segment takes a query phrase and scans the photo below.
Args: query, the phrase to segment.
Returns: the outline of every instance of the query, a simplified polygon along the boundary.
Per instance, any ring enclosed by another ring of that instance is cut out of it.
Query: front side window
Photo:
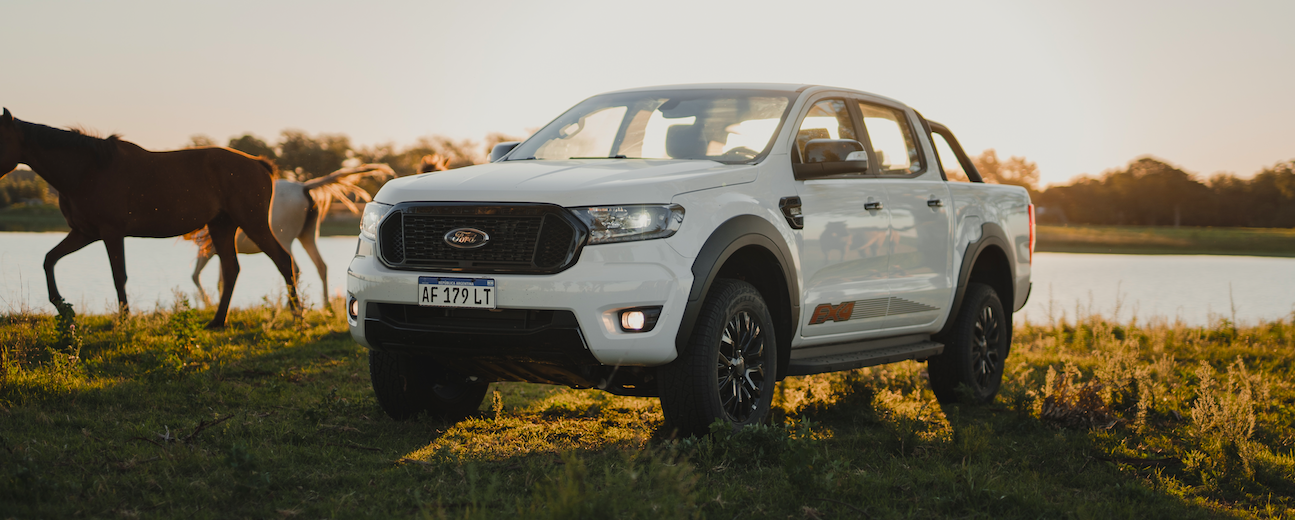
[[[813,104],[803,121],[796,135],[796,145],[800,158],[805,156],[805,144],[814,139],[841,139],[858,140],[845,100],[835,99],[824,99]]]
[[[771,145],[772,139],[792,102],[794,94],[784,92],[734,89],[730,90],[688,90],[632,92],[601,95],[582,102],[542,129],[512,152],[507,160],[558,160],[588,158],[633,158],[711,160],[732,164],[752,162],[763,156]]]
[[[890,108],[873,105],[860,102],[859,107],[870,142],[880,164],[881,174],[908,174],[923,171],[922,160],[911,129],[903,112]]]

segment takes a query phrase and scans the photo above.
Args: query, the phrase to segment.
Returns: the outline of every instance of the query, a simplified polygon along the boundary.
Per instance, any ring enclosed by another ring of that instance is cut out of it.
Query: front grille
[[[419,270],[445,270],[459,272],[514,272],[551,273],[560,271],[573,264],[585,239],[584,227],[562,207],[542,204],[504,204],[488,205],[457,203],[408,203],[397,206],[381,225],[379,233],[379,249],[383,262],[392,267]],[[469,228],[485,232],[490,237],[485,246],[468,249],[452,247],[444,238],[451,230]]]
[[[529,263],[534,254],[536,240],[539,233],[543,217],[468,217],[417,215],[404,216],[404,253],[408,263],[459,261]],[[450,246],[444,239],[446,233],[459,228],[473,228],[485,231],[490,236],[490,244],[478,249],[459,249]],[[570,241],[570,232],[566,238]]]

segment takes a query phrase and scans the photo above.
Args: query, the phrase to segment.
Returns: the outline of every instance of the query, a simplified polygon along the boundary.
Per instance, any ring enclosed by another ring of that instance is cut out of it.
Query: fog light
[[[349,301],[347,308],[347,312],[351,318],[358,318],[358,311],[359,307],[358,304],[358,300],[353,297]]]
[[[622,313],[621,320],[623,328],[627,330],[640,331],[646,323],[644,312],[635,310]]]
[[[623,332],[647,332],[652,330],[656,324],[660,315],[662,307],[656,307],[625,309],[620,312],[620,327]]]

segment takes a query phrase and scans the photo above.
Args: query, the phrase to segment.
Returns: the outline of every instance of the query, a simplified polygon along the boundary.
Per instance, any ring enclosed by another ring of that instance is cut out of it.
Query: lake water
[[[1033,292],[1027,305],[1017,316],[1038,323],[1057,317],[1094,313],[1127,322],[1135,316],[1141,321],[1159,317],[1202,326],[1223,317],[1249,323],[1291,318],[1295,303],[1295,259],[1262,257],[1035,253]],[[125,244],[128,279],[127,292],[133,310],[146,311],[171,305],[177,290],[196,303],[196,292],[190,278],[196,257],[196,246],[184,240],[127,238]],[[0,233],[0,313],[25,308],[44,313],[54,312],[47,295],[42,265],[45,253],[62,239],[63,233]],[[95,243],[59,261],[55,271],[63,295],[79,312],[104,313],[115,309],[115,292],[103,243]],[[241,272],[234,292],[233,306],[261,305],[265,298],[280,299],[284,291],[281,277],[267,256],[240,255]],[[321,237],[318,244],[328,266],[329,295],[344,295],[346,268],[355,251],[356,237]],[[300,289],[308,302],[318,306],[323,289],[314,266],[299,244],[294,244],[294,257],[298,259],[302,273]],[[202,274],[203,284],[215,299],[219,262],[213,259]]]

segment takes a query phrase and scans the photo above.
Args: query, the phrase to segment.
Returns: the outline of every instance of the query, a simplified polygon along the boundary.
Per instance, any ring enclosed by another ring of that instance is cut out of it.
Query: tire
[[[684,353],[673,362],[659,369],[660,396],[667,429],[673,429],[683,436],[708,434],[710,426],[717,418],[738,427],[761,423],[767,420],[777,378],[777,347],[771,316],[759,292],[748,283],[729,279],[716,279],[704,303]]]
[[[413,418],[423,412],[440,419],[456,421],[475,413],[483,402],[489,384],[452,380],[451,374],[443,370],[432,359],[400,353],[370,350],[369,354],[371,382],[380,406],[392,419],[400,421]]]
[[[945,338],[945,349],[942,354],[931,358],[927,364],[931,386],[939,402],[947,404],[964,400],[974,404],[984,404],[992,401],[1000,387],[1004,365],[1011,339],[1010,321],[997,294],[989,285],[974,282],[968,286],[962,306]],[[966,390],[958,390],[965,385]]]

